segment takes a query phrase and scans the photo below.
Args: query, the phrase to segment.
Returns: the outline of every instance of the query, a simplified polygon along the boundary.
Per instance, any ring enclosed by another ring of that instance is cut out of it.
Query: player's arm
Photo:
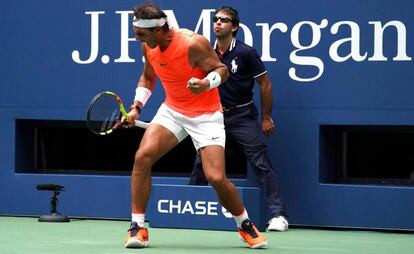
[[[128,114],[129,118],[131,119],[130,124],[132,126],[133,121],[139,117],[141,110],[151,95],[153,88],[154,88],[157,76],[155,72],[147,59],[146,52],[145,48],[143,43],[142,48],[142,53],[145,59],[143,71],[138,81],[137,86],[135,93],[134,101],[130,108],[130,112]]]
[[[200,80],[193,77],[188,83],[188,87],[192,92],[197,94],[210,89],[216,87],[222,83],[227,79],[229,74],[227,68],[219,59],[217,55],[206,38],[200,35],[196,35],[192,40],[189,47],[189,62],[192,67],[198,67],[207,73],[206,78]]]
[[[260,85],[260,93],[262,113],[262,130],[266,136],[270,136],[274,133],[275,129],[275,125],[272,118],[271,113],[272,115],[272,106],[273,100],[272,91],[272,87],[268,73],[267,72],[255,78],[256,82]]]

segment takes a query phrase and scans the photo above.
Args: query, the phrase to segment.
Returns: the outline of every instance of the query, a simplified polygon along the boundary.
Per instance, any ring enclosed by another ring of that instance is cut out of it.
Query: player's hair
[[[230,16],[232,20],[233,21],[231,21],[234,27],[238,27],[236,28],[238,29],[233,32],[233,36],[236,37],[239,27],[240,18],[239,17],[238,11],[230,6],[222,6],[215,11],[214,16],[218,14],[216,13],[222,12]]]
[[[167,18],[167,16],[159,7],[152,3],[144,3],[144,4],[133,7],[134,15],[137,19],[152,19]],[[162,27],[162,28],[165,32],[169,30],[169,25],[167,20],[166,22]]]

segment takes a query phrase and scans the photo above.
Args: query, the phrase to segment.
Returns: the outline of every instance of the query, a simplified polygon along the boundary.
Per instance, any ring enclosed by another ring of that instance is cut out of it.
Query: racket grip
[[[150,123],[145,122],[138,120],[133,121],[135,122],[135,126],[145,129],[147,129],[149,127]]]

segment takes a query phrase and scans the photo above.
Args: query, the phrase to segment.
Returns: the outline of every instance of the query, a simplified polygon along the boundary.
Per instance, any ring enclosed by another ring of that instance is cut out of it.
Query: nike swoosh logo
[[[160,63],[160,66],[166,66],[168,64],[166,63],[162,64],[164,63]]]
[[[212,140],[215,140],[219,138],[220,137],[212,137]]]

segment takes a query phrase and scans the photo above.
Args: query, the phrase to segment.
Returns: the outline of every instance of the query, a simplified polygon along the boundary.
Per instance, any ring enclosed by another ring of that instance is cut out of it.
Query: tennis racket
[[[111,133],[124,123],[121,122],[122,115],[127,122],[129,119],[124,107],[121,99],[118,95],[113,92],[108,91],[104,91],[96,95],[92,100],[89,105],[87,113],[87,126],[89,130],[95,134],[100,135],[107,135]],[[137,120],[135,120],[135,126],[146,129],[149,125],[149,123]]]

